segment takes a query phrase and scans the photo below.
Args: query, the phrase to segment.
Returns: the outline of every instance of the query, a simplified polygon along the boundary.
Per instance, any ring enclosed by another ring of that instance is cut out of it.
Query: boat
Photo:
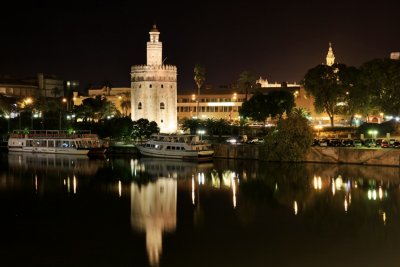
[[[96,134],[93,134],[88,131],[75,131],[71,133],[67,131],[59,130],[34,130],[26,132],[15,130],[10,135],[8,141],[8,152],[21,152],[42,153],[61,154],[86,155],[104,153],[106,149]]]
[[[147,140],[144,144],[136,145],[140,153],[145,156],[167,158],[171,158],[187,160],[206,161],[212,160],[214,154],[214,150],[212,149],[211,145],[207,143],[202,140],[199,140],[199,136],[195,135],[180,135],[158,134],[153,134],[148,141]]]

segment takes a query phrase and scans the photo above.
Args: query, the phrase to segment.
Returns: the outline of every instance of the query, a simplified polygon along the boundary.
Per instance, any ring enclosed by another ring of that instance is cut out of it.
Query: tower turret
[[[147,65],[162,65],[162,42],[159,41],[159,37],[160,33],[155,24],[154,24],[152,29],[149,31],[150,39],[148,43],[147,41]]]

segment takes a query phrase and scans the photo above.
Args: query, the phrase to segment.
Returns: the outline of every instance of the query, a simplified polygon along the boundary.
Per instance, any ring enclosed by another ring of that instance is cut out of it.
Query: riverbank
[[[374,149],[366,148],[354,148],[332,147],[311,147],[305,158],[304,162],[346,164],[374,165],[381,166],[391,166],[400,167],[400,149],[383,148],[385,149],[378,148]],[[260,157],[260,150],[261,146],[253,145],[242,145],[220,144],[216,144],[214,147],[215,153],[214,157],[219,158],[239,159],[262,160]]]

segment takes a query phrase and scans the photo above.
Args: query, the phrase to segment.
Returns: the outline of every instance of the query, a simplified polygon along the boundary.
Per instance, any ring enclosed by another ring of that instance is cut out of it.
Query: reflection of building
[[[162,56],[162,44],[159,40],[160,33],[155,24],[150,32],[150,39],[147,43],[147,65],[137,65],[131,67],[131,111],[131,116],[132,120],[137,120],[144,117],[150,121],[155,121],[160,128],[160,131],[164,133],[172,133],[177,131],[177,110],[176,106],[177,100],[177,70],[175,66],[171,65],[165,65]]]
[[[162,250],[162,233],[175,231],[176,225],[176,216],[177,194],[177,183],[176,179],[165,178],[161,178],[154,182],[151,182],[145,185],[131,184],[131,224],[133,229],[146,232],[146,245],[150,264],[153,266],[158,264]]]

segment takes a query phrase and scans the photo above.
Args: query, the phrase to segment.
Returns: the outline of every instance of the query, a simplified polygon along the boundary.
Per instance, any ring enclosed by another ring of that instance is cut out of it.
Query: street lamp
[[[205,134],[205,130],[198,130],[198,134],[200,134],[200,140],[202,143],[202,135]]]
[[[377,137],[378,131],[376,130],[369,130],[368,132],[371,136],[372,139],[375,139]]]
[[[314,130],[315,128],[318,132],[317,136],[318,134],[318,140],[320,137],[320,130],[324,127],[321,125],[315,125],[314,128]]]

